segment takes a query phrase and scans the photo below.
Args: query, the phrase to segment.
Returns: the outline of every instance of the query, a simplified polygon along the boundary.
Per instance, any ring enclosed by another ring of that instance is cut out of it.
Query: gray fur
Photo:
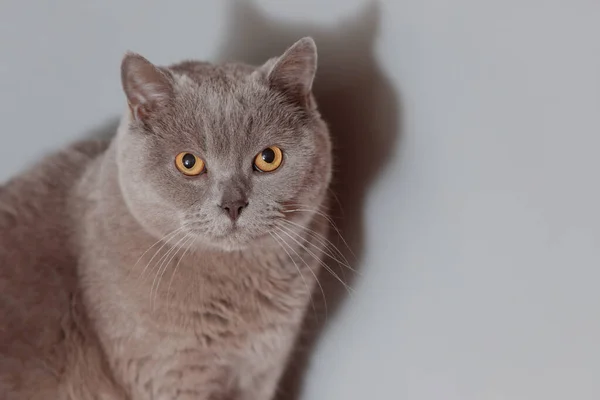
[[[316,66],[316,49],[313,40],[305,37],[280,56],[259,67],[231,63],[220,65],[189,61],[167,67],[156,67],[139,55],[128,53],[122,63],[123,87],[130,107],[111,143],[81,143],[51,157],[0,188],[0,388],[3,399],[210,399],[271,400],[316,282],[327,229],[322,215],[331,174],[330,135],[318,112],[311,92]],[[273,144],[284,150],[284,163],[274,172],[262,173],[253,169],[254,156]],[[204,159],[207,173],[187,178],[175,168],[174,157],[184,150]],[[234,222],[223,210],[222,201],[233,196],[246,199],[248,204]]]

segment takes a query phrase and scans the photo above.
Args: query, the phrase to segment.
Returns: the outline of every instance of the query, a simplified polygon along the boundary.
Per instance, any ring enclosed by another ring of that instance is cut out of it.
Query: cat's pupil
[[[272,164],[275,159],[275,152],[270,148],[266,148],[268,149],[263,150],[262,154],[262,158],[265,162],[270,164],[271,162]]]
[[[182,162],[185,168],[189,169],[193,168],[196,162],[196,161],[195,157],[191,154],[187,153],[189,154],[185,154],[182,159]]]

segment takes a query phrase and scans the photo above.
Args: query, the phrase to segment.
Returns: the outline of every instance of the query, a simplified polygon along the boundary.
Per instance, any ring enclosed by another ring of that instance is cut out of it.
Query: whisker
[[[187,246],[186,250],[183,252],[177,263],[175,267],[168,286],[167,293],[167,298],[170,298],[170,292],[171,288],[175,275],[182,260],[193,245],[195,241],[194,237],[193,236],[189,236],[189,238],[187,242],[186,241],[184,245],[181,246]]]
[[[306,281],[300,269],[290,253],[278,240],[283,240],[277,233],[269,232],[269,233],[278,244],[285,252],[293,263],[297,270],[301,278],[310,297],[310,300],[315,318],[318,318],[316,309],[312,295],[312,291],[310,290]]]
[[[329,211],[331,208],[331,207],[324,204],[320,204],[315,208],[314,209]],[[294,207],[304,207],[308,206],[306,204],[296,203],[286,203],[287,206]]]
[[[342,215],[343,218],[344,216],[344,211],[341,203],[338,196],[337,195],[334,190],[329,187],[328,187],[327,191],[328,190],[336,202],[340,211]]]
[[[353,294],[353,289],[348,286],[339,276],[316,255],[312,252],[305,246],[297,240],[292,236],[278,226],[274,227],[289,237],[317,261],[325,269],[341,283],[345,287],[349,294]]]
[[[358,259],[347,242],[344,238],[339,229],[331,217],[320,211],[313,209],[307,209],[305,208],[303,209],[285,210],[284,213],[301,212],[310,212],[321,216],[327,220],[336,232],[337,234],[343,242],[346,247],[355,259]]]
[[[282,242],[284,244],[295,254],[300,258],[314,278],[316,282],[319,287],[323,297],[324,310],[325,314],[325,319],[327,322],[328,316],[328,309],[326,296],[323,288],[318,277],[302,256],[288,243],[279,235],[275,232],[271,232],[278,236]]]
[[[151,272],[152,270],[153,273],[158,265],[162,265],[162,261],[169,255],[174,248],[174,244],[172,244],[169,241],[168,244],[171,244],[168,248],[165,252],[165,253],[161,255],[155,263],[152,263]],[[147,280],[144,276],[143,281]],[[152,258],[149,263],[149,266],[152,261]],[[166,242],[165,245],[167,244]]]
[[[304,242],[309,244],[318,250],[322,254],[329,256],[330,258],[338,263],[342,277],[340,280],[346,283],[346,277],[344,269],[341,267],[345,266],[351,270],[354,271],[350,266],[345,264],[336,258],[331,256],[330,253],[326,253],[323,249],[311,242],[300,234],[289,227],[285,227],[281,225],[278,225],[278,228],[283,229],[284,227],[287,232],[288,236],[292,234],[297,238],[302,239]],[[332,275],[336,275],[334,274],[332,269],[326,267]],[[312,255],[318,257],[320,261],[322,261],[320,257]],[[309,249],[304,246],[305,250]]]
[[[330,220],[330,218],[326,213],[322,211],[317,209],[303,208],[295,208],[297,209],[285,210],[281,211],[284,213],[303,212],[310,212],[323,217],[327,219],[328,220]]]
[[[304,231],[311,236],[316,240],[328,250],[328,252],[322,252],[325,254],[342,266],[343,266],[349,269],[353,272],[361,276],[360,272],[355,269],[351,267],[349,262],[342,252],[329,240],[322,235],[315,231],[307,227],[301,225],[294,222],[283,219],[281,221]],[[310,244],[314,247],[322,251],[319,247],[305,238],[299,235],[306,242]],[[339,259],[332,254],[332,250],[335,250],[336,255],[342,258],[342,260]],[[288,227],[289,230],[293,231],[292,227]],[[279,226],[283,228],[280,224]]]
[[[172,254],[168,261],[165,259],[161,265],[159,269],[160,276],[156,289],[156,293],[158,290],[158,286],[160,285],[160,281],[162,277],[166,271],[168,266],[185,244],[187,244],[187,240],[190,236],[187,234],[177,242],[177,243],[172,247],[177,249]],[[164,268],[161,273],[160,271],[163,266]],[[186,242],[180,245],[178,245],[182,242]]]
[[[128,273],[128,277],[131,274],[137,265],[142,259],[151,249],[164,240],[167,239],[166,243],[170,241],[175,235],[185,228],[183,226],[174,230],[167,234],[157,241],[145,251],[143,253],[138,259]],[[148,267],[148,263],[147,265],[144,269],[140,275],[137,280],[139,280],[146,270],[147,266]],[[157,251],[160,251],[164,245],[164,243],[162,247]],[[155,257],[156,255],[158,253],[155,253]]]
[[[320,243],[324,248],[324,250],[327,250],[327,255],[336,260],[337,262],[336,256],[339,255],[343,258],[343,254],[339,254],[339,250],[332,245],[334,244],[329,245],[323,241],[324,238],[316,232],[307,227],[301,225],[285,219],[282,219],[277,222],[285,223],[292,226],[286,227],[291,230],[298,229],[302,229],[303,233],[305,233],[309,235]],[[277,223],[280,227],[284,227],[278,223]],[[312,246],[319,247],[311,243]],[[305,240],[309,242],[306,238]],[[332,251],[335,250],[335,252]]]
[[[342,252],[337,248],[338,247],[325,237],[317,232],[309,228],[285,219],[281,219],[280,221],[287,223],[290,230],[295,232],[294,227],[309,235],[323,246],[323,250],[314,244],[302,235],[299,235],[305,242],[310,243],[313,247],[317,248],[331,259],[337,262],[337,263],[340,268],[340,272],[344,281],[347,282],[346,275],[344,268],[347,268],[359,276],[363,276],[359,272],[350,266],[350,263]],[[338,256],[342,259],[340,260],[337,256]]]
[[[158,295],[158,286],[162,277],[167,269],[169,264],[172,260],[174,256],[178,253],[181,248],[177,246],[186,239],[189,237],[187,233],[183,238],[179,239],[179,241],[169,249],[169,251],[161,258],[163,261],[158,260],[157,264],[161,263],[160,264],[154,278],[150,291],[151,305],[151,309],[154,310],[155,302]],[[154,292],[154,296],[151,295],[155,287],[156,283],[156,288]]]
[[[293,234],[296,238],[300,239],[305,243],[311,246],[320,252],[319,253],[328,257],[332,260],[336,262],[340,268],[341,277],[344,282],[347,282],[344,267],[354,271],[351,267],[332,255],[330,250],[326,244],[324,247],[320,247],[312,242],[308,239],[302,235],[295,231],[293,227],[277,224],[278,227],[285,230],[289,234]],[[303,231],[303,233],[309,233],[304,231]]]

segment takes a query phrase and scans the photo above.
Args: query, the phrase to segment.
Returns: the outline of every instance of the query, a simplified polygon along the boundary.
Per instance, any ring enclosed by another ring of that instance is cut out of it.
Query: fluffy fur
[[[0,398],[6,399],[204,399],[271,400],[295,339],[318,274],[327,230],[323,212],[331,173],[330,135],[318,112],[311,90],[316,68],[316,49],[313,40],[305,37],[281,55],[258,67],[240,64],[215,65],[194,61],[158,68],[139,55],[127,54],[122,63],[122,83],[129,107],[113,141],[81,143],[49,158],[0,188]],[[253,158],[272,144],[284,150],[284,162],[278,170],[264,174],[253,169]],[[186,177],[175,168],[174,157],[184,150],[204,159],[207,171],[196,177]],[[219,205],[228,196],[244,198],[248,204],[234,222]]]

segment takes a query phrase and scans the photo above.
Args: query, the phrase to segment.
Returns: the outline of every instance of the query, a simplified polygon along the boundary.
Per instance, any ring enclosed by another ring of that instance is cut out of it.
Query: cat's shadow
[[[330,28],[309,23],[299,24],[273,18],[250,0],[228,0],[230,29],[221,47],[219,61],[242,61],[259,66],[267,59],[280,54],[295,41],[304,36],[313,36],[318,48],[318,70],[314,88],[320,111],[330,128],[334,145],[334,179],[332,187],[332,207],[330,213],[348,246],[333,229],[330,239],[343,253],[355,269],[359,267],[364,248],[363,225],[363,211],[365,198],[370,186],[391,156],[400,135],[401,110],[399,98],[379,67],[374,54],[380,16],[379,4],[371,0],[353,14]],[[316,313],[309,309],[300,338],[280,387],[277,399],[296,400],[301,396],[304,375],[310,360],[310,355],[325,324],[323,297],[318,290],[313,295],[314,302],[318,304]],[[320,278],[326,300],[329,319],[335,313],[347,293],[345,288],[333,275],[323,271]],[[351,286],[355,273],[332,262],[329,267]]]

